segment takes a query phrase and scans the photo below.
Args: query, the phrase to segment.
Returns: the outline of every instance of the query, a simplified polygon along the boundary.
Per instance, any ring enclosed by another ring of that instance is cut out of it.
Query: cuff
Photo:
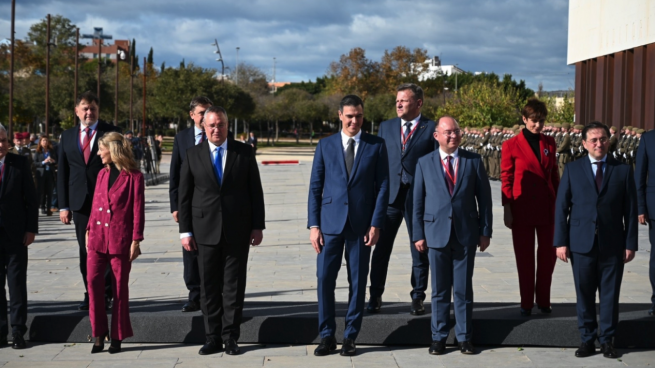
[[[183,239],[189,237],[193,237],[193,233],[189,232],[185,233],[180,233],[180,239]]]

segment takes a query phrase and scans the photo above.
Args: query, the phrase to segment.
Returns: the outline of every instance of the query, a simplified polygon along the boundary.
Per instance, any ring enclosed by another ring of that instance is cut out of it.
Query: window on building
[[[97,58],[98,56],[98,54],[94,53],[93,55],[93,59]]]

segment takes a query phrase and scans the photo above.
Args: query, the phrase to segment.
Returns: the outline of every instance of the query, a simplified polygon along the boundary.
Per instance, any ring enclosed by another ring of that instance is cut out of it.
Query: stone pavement
[[[260,166],[265,195],[267,227],[262,245],[251,248],[246,295],[246,301],[316,301],[315,253],[308,240],[309,233],[306,229],[306,208],[312,156],[311,148],[261,148],[258,161],[300,159],[300,165]],[[87,354],[90,346],[45,344],[20,352],[4,349],[0,350],[0,362],[10,361],[7,367],[24,364],[32,354],[40,360],[54,360],[47,365],[52,367],[55,361],[80,360],[80,366],[96,366],[127,364],[123,359],[136,359],[146,365],[211,366],[216,358],[216,365],[299,366],[311,365],[346,366],[405,366],[426,363],[440,365],[470,365],[459,353],[437,358],[428,356],[424,348],[400,348],[372,347],[364,349],[367,353],[354,358],[330,357],[323,359],[309,357],[314,347],[252,347],[241,357],[224,357],[200,358],[197,354],[198,346],[175,345],[163,350],[161,345],[134,345],[125,353],[117,356],[97,358]],[[130,300],[166,300],[184,303],[187,294],[182,277],[181,249],[177,227],[170,214],[168,200],[168,184],[146,188],[146,230],[142,256],[134,262],[130,276]],[[78,264],[78,251],[73,227],[62,225],[56,217],[41,216],[40,233],[29,250],[28,297],[29,301],[81,301],[84,291]],[[475,301],[484,302],[515,302],[517,311],[519,298],[517,272],[511,242],[511,232],[503,226],[499,182],[492,182],[494,205],[494,233],[489,251],[477,254],[474,282]],[[567,360],[573,354],[572,350],[527,348],[523,352],[508,348],[486,349],[482,354],[469,360],[474,365],[492,365],[525,366],[561,364],[574,366],[608,364],[608,359]],[[646,227],[640,226],[640,249],[634,261],[626,266],[620,302],[633,303],[650,303],[650,288],[648,277],[649,244]],[[411,261],[407,231],[404,224],[400,230],[393,250],[384,302],[410,302],[409,273]],[[575,302],[575,293],[570,266],[558,261],[553,278],[552,303]],[[655,365],[655,354],[629,351],[621,363],[643,365],[648,362]],[[336,291],[337,300],[346,302],[348,295],[346,274],[342,267]],[[161,172],[167,172],[169,156],[164,156]]]

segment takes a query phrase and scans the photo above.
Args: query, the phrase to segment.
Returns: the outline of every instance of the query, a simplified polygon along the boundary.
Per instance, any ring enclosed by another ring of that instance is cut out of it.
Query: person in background
[[[248,137],[247,143],[251,145],[256,156],[257,148],[257,143],[258,141],[256,137],[255,138],[255,133],[251,131],[249,134],[249,139]]]
[[[104,348],[104,340],[109,334],[104,295],[105,289],[105,270],[109,268],[113,274],[112,285],[114,303],[112,309],[111,345],[107,352],[111,354],[121,352],[121,342],[126,338],[134,336],[129,315],[129,275],[132,262],[141,254],[140,243],[144,238],[145,213],[144,180],[143,174],[137,169],[128,140],[117,132],[109,132],[99,139],[98,154],[106,168],[100,170],[93,199],[91,215],[86,228],[87,246],[87,280],[89,287],[89,316],[95,340],[91,353],[101,352]]]
[[[41,207],[42,213],[51,216],[52,212],[50,208],[55,180],[55,166],[57,162],[57,154],[50,142],[49,137],[45,135],[40,138],[39,143],[33,156],[33,166],[35,170],[38,203]]]

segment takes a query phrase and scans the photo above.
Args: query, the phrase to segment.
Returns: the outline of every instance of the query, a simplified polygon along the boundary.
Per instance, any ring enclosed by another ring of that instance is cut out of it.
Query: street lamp
[[[11,30],[10,63],[10,71],[9,94],[9,104],[8,109],[9,119],[8,136],[10,140],[13,133],[13,97],[14,75],[14,63],[15,35],[15,0],[12,0],[11,9]]]
[[[457,87],[458,83],[457,84],[458,74],[457,69],[458,64],[454,64],[454,68],[453,71],[455,74],[456,78],[455,89],[455,93],[457,93],[458,89]]]
[[[236,73],[235,82],[238,87],[239,67],[239,53],[240,47],[236,47]],[[235,116],[234,127],[234,138],[236,139],[238,127],[238,120]]]
[[[444,101],[444,106],[446,102],[446,94],[449,89],[446,87],[444,87],[443,97]]]
[[[46,136],[48,134],[49,120],[49,106],[50,100],[49,96],[50,84],[50,46],[56,46],[56,43],[51,43],[51,16],[49,13],[47,16],[46,48],[46,86],[45,119],[45,128],[44,132]]]
[[[103,35],[103,27],[94,27],[94,34],[83,34],[81,38],[89,39],[93,39],[97,40],[98,44],[98,69],[97,92],[97,96],[99,102],[100,100],[101,75],[101,67],[100,62],[101,64],[102,40],[105,39],[110,39],[114,38],[110,35]]]
[[[213,52],[219,55],[219,58],[215,60],[219,62],[220,62],[222,66],[221,73],[221,82],[223,83],[225,75],[225,68],[223,58],[216,38],[215,41],[212,45],[211,43],[212,46],[216,46],[217,50]]]

